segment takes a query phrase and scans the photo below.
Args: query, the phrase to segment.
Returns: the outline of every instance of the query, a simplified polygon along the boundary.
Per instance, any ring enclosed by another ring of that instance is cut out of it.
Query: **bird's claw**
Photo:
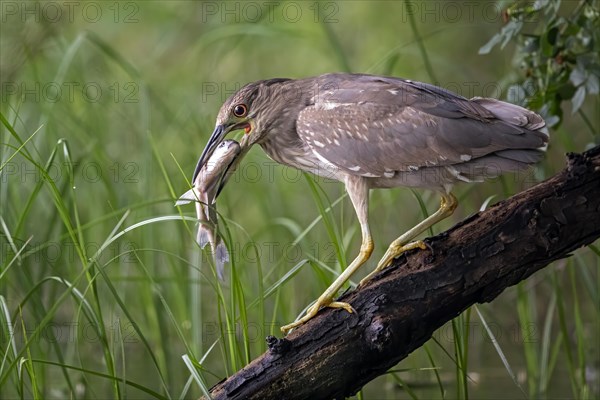
[[[360,281],[360,285],[365,283],[382,270],[390,265],[392,261],[403,253],[410,250],[418,248],[424,250],[428,249],[427,245],[421,240],[418,240],[404,245],[392,243],[374,270]]]
[[[330,299],[318,299],[316,303],[311,306],[303,317],[297,321],[281,327],[281,331],[285,334],[291,330],[296,328],[302,325],[311,319],[316,316],[319,310],[324,307],[337,308],[342,308],[350,313],[354,313],[355,311],[349,303],[334,301]]]

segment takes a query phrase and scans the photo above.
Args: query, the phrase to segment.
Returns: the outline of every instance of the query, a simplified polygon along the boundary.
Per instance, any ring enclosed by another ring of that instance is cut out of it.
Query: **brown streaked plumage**
[[[305,79],[271,79],[248,84],[227,100],[219,111],[216,127],[197,165],[194,178],[227,132],[243,128],[246,133],[241,142],[242,152],[257,143],[274,161],[320,175],[335,178],[345,184],[361,225],[363,239],[359,255],[325,292],[299,321],[281,328],[285,332],[309,320],[324,306],[344,308],[352,313],[350,304],[332,301],[336,293],[356,270],[369,258],[373,248],[368,222],[368,191],[372,188],[388,188],[402,186],[433,189],[441,192],[442,202],[439,210],[393,242],[375,270],[363,282],[390,263],[393,258],[412,248],[425,248],[422,241],[411,241],[430,226],[452,214],[457,203],[450,191],[454,183],[482,181],[508,171],[519,171],[542,159],[548,138],[544,120],[537,114],[524,108],[494,99],[480,98],[468,99],[433,85],[397,78],[358,74],[329,74]]]

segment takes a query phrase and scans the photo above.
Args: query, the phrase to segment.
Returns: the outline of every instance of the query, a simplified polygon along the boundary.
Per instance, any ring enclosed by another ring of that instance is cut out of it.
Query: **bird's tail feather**
[[[546,126],[544,119],[538,114],[523,107],[495,99],[476,97],[471,100],[484,107],[495,115],[499,119],[508,123],[514,126],[522,127],[528,130],[541,132],[548,136],[548,131],[542,129]]]

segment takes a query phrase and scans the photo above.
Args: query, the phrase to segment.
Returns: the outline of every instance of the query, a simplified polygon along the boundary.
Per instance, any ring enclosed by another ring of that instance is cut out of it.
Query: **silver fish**
[[[227,181],[234,172],[237,166],[236,159],[241,151],[240,144],[233,140],[224,140],[217,148],[208,161],[197,174],[193,184],[193,188],[182,195],[174,205],[178,206],[195,202],[199,224],[197,236],[197,241],[202,249],[209,243],[215,260],[217,274],[220,280],[224,280],[224,264],[229,262],[229,253],[218,232],[218,225],[215,200]]]

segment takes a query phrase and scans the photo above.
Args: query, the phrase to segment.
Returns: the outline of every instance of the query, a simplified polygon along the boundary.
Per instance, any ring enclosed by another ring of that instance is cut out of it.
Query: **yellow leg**
[[[281,327],[282,332],[285,333],[303,324],[315,316],[322,307],[342,308],[351,313],[355,311],[350,304],[342,302],[334,302],[333,299],[338,291],[352,275],[357,270],[366,262],[372,253],[374,245],[370,233],[368,222],[368,183],[364,178],[355,176],[348,176],[346,179],[346,188],[354,207],[361,225],[362,237],[362,241],[360,253],[353,261],[325,291],[307,311],[305,315],[297,321]]]
[[[338,291],[356,270],[357,270],[367,261],[371,254],[373,249],[373,242],[369,236],[366,241],[364,240],[359,254],[354,260],[325,291],[307,311],[305,315],[297,321],[281,327],[281,331],[285,333],[303,324],[315,316],[322,307],[342,308],[351,313],[355,312],[350,304],[342,302],[334,302],[333,299]]]
[[[411,242],[415,237],[436,223],[452,215],[458,204],[456,197],[452,193],[442,195],[440,207],[437,211],[408,231],[391,243],[388,249],[378,264],[375,270],[361,280],[360,285],[371,279],[376,274],[389,265],[393,260],[404,252],[416,248],[425,249],[427,248],[421,240]]]

